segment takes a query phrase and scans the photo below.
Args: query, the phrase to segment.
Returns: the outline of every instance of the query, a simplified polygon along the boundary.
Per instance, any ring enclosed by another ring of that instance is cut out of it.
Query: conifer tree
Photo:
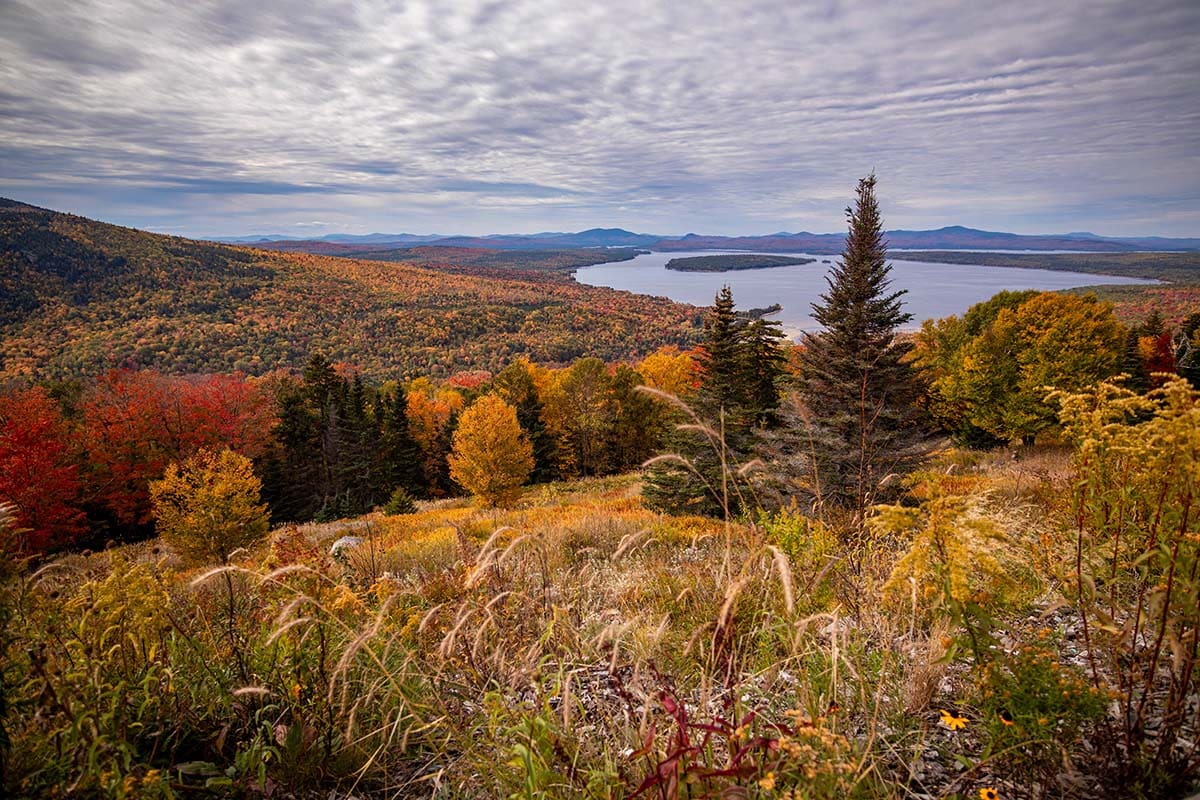
[[[881,485],[887,476],[911,471],[924,453],[927,432],[916,403],[920,389],[911,366],[903,360],[910,346],[896,338],[897,328],[912,319],[902,308],[903,291],[891,291],[882,222],[875,194],[875,176],[870,176],[859,181],[855,206],[846,210],[849,226],[843,254],[827,278],[828,290],[812,308],[822,330],[804,336],[800,393],[810,418],[817,487],[813,487],[817,500],[846,507],[860,516],[870,504],[884,500],[887,493]]]
[[[645,479],[643,493],[648,505],[662,510],[719,517],[741,512],[750,500],[748,485],[739,468],[750,459],[758,438],[755,425],[773,424],[780,400],[779,387],[786,359],[779,342],[782,337],[776,323],[761,321],[749,323],[736,312],[731,291],[725,286],[717,295],[705,325],[706,337],[698,357],[701,380],[694,407],[707,432],[688,427],[670,432],[664,440],[665,456],[652,465]]]
[[[389,496],[399,487],[414,496],[423,496],[426,492],[423,473],[420,466],[421,455],[419,447],[411,432],[407,411],[407,403],[404,390],[398,386],[393,392],[380,392],[377,400],[375,410],[379,432],[378,450],[380,482],[375,501]]]
[[[1173,354],[1178,374],[1187,379],[1195,389],[1200,389],[1200,311],[1186,318],[1177,331],[1173,339]]]
[[[745,322],[736,312],[731,290],[725,285],[716,296],[705,324],[705,342],[700,350],[698,362],[701,374],[701,388],[699,394],[700,411],[706,416],[717,417],[723,409],[728,414],[745,410],[748,393],[748,384],[745,370],[747,363],[745,356]]]
[[[746,325],[743,352],[747,406],[754,412],[756,425],[769,428],[775,427],[780,423],[779,410],[781,397],[780,384],[785,371],[787,359],[784,343],[787,339],[778,321],[759,318]]]
[[[1129,329],[1126,335],[1122,363],[1122,370],[1128,377],[1125,385],[1131,390],[1142,395],[1150,389],[1150,377],[1145,368],[1140,348],[1140,339],[1138,329],[1134,327]]]

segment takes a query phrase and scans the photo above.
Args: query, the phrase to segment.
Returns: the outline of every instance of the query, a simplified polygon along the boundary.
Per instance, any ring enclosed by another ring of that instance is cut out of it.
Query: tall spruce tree
[[[891,291],[882,224],[875,193],[875,175],[859,180],[855,206],[846,210],[849,226],[844,252],[827,277],[828,290],[812,308],[822,330],[804,335],[799,394],[808,412],[810,430],[799,434],[811,437],[815,500],[850,509],[860,521],[865,508],[893,493],[897,480],[884,487],[886,477],[911,471],[927,451],[928,429],[917,403],[920,392],[916,375],[904,358],[911,345],[897,339],[897,328],[911,320],[911,315],[902,311],[902,291]]]

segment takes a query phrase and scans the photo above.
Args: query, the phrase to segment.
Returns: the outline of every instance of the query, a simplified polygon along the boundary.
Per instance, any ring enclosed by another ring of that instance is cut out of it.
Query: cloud
[[[213,234],[253,233],[318,219],[339,230],[526,231],[616,225],[660,232],[768,232],[782,229],[837,230],[856,178],[876,169],[888,224],[911,228],[955,223],[1036,232],[1092,227],[1103,233],[1196,234],[1200,152],[1200,7],[1188,0],[1105,3],[1076,0],[1045,4],[845,4],[778,0],[592,3],[555,0],[305,3],[270,0],[181,4],[136,0],[4,0],[0,10],[0,194],[122,222]]]

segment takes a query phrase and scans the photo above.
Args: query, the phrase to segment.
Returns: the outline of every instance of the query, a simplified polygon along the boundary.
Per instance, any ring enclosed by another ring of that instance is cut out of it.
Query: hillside
[[[113,367],[138,366],[174,373],[240,370],[255,374],[300,365],[312,350],[323,350],[332,360],[353,363],[369,376],[384,377],[411,370],[436,375],[469,368],[497,369],[521,353],[548,364],[568,361],[586,353],[613,360],[643,355],[661,344],[693,342],[699,327],[700,311],[671,301],[575,284],[554,270],[542,277],[525,271],[513,278],[465,274],[454,253],[411,252],[401,264],[212,244],[143,232],[4,200],[0,207],[0,378],[58,378],[96,373]]]
[[[13,770],[31,796],[72,780],[86,787],[134,785],[143,797],[206,795],[203,788],[287,796],[419,797],[435,775],[444,797],[676,797],[660,789],[673,781],[696,788],[696,797],[720,796],[842,798],[1182,797],[1192,781],[1174,759],[1196,736],[1194,713],[1164,720],[1171,700],[1157,700],[1137,715],[1151,733],[1134,739],[1139,754],[1155,752],[1154,730],[1176,725],[1181,741],[1167,740],[1158,793],[1124,793],[1109,716],[1132,705],[1114,690],[1116,679],[1134,680],[1149,657],[1094,628],[1076,606],[1075,526],[1071,498],[1084,494],[1080,476],[1099,482],[1066,448],[992,453],[947,452],[914,482],[905,505],[881,509],[867,552],[847,545],[834,524],[785,512],[754,523],[658,515],[643,507],[636,475],[532,487],[513,509],[483,509],[465,499],[423,503],[412,513],[279,528],[223,570],[185,562],[162,540],[93,555],[68,555],[7,591],[20,591],[22,624],[11,632],[15,663],[30,677],[13,688]],[[1159,454],[1130,471],[1160,484],[1169,455]],[[123,712],[100,715],[92,727],[71,724],[100,698]],[[1095,672],[1094,663],[1130,665],[1127,650],[1138,654],[1125,673]],[[685,760],[676,755],[690,735],[696,747]]]

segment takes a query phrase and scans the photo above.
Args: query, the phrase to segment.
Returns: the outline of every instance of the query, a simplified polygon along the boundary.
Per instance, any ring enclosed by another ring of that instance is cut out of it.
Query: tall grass
[[[1107,747],[1100,733],[1122,724],[1109,714],[1110,691],[1125,685],[1095,644],[1098,600],[1080,599],[1080,573],[1063,568],[1068,553],[1105,544],[1088,521],[1084,540],[1071,537],[1071,487],[1091,478],[1087,467],[1035,451],[1020,461],[946,453],[912,479],[903,506],[877,510],[866,536],[843,537],[837,513],[816,518],[794,511],[719,520],[659,515],[641,506],[637,475],[531,488],[515,509],[483,511],[458,501],[354,522],[365,543],[336,561],[326,548],[343,530],[335,525],[281,528],[268,544],[217,570],[186,570],[165,551],[134,549],[66,559],[33,572],[13,570],[5,585],[6,793],[10,796],[184,797],[211,794],[279,796],[336,792],[363,797],[806,797],[966,797],[993,788],[1003,797],[1114,796],[1114,764],[1135,750]],[[1156,662],[1141,648],[1134,655],[1174,683],[1143,678],[1141,730],[1169,723],[1155,692],[1189,710],[1195,697],[1188,629],[1170,628]],[[1164,780],[1140,784],[1144,796],[1188,781],[1186,762],[1138,761]],[[1194,734],[1180,727],[1170,753]]]

